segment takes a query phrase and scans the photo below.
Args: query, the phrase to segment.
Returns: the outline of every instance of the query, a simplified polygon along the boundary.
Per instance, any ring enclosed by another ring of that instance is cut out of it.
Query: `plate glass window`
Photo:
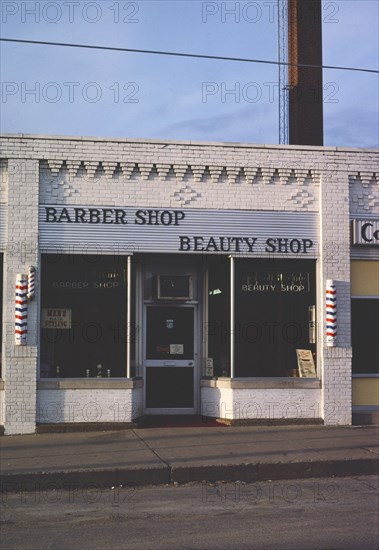
[[[41,318],[41,354],[40,377],[126,377],[127,299],[127,273],[125,257],[102,256],[57,256],[45,255],[42,259]],[[131,345],[132,363],[133,364],[135,346]],[[132,325],[132,337],[135,330]]]
[[[299,351],[310,353],[316,365],[315,310],[316,299],[315,280],[315,261],[297,259],[287,260],[237,259],[235,261],[234,310],[235,325],[234,354],[235,377],[296,377],[300,375],[298,364]],[[215,376],[230,376],[230,310],[231,306],[230,265],[227,258],[209,260],[208,333],[208,356],[213,359]]]

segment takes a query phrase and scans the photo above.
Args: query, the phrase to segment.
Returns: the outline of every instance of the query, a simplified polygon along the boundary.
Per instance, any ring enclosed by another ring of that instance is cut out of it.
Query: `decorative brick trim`
[[[79,176],[79,170],[84,169],[89,179],[100,178],[111,180],[121,174],[125,181],[138,176],[143,180],[158,179],[164,182],[175,177],[179,182],[186,181],[197,183],[208,180],[217,183],[225,180],[232,184],[241,183],[254,184],[259,182],[273,185],[277,184],[288,185],[319,185],[319,175],[316,171],[309,169],[290,169],[281,167],[226,165],[208,165],[152,163],[104,161],[85,160],[81,161],[47,159],[47,161],[41,161],[42,170],[49,169],[51,178],[62,174],[66,170],[71,181]]]

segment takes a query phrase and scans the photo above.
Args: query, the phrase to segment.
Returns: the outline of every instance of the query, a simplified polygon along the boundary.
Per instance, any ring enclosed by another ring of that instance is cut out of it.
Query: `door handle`
[[[309,321],[309,343],[314,344],[316,343],[316,307],[317,306],[313,305],[308,307]]]

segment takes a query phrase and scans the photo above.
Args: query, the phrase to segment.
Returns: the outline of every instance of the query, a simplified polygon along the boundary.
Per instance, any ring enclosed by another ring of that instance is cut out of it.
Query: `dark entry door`
[[[191,306],[173,306],[160,305],[146,307],[146,354],[145,365],[146,399],[145,407],[147,412],[154,413],[189,413],[194,412],[195,390],[195,308]]]

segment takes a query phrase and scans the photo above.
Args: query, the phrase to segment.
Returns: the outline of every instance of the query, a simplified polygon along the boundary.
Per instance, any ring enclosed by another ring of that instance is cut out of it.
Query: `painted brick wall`
[[[379,169],[379,161],[377,155],[373,154],[367,154],[364,164],[358,163],[354,155],[348,155],[348,170],[350,189],[350,215],[352,216],[379,215],[379,183],[378,179]]]
[[[8,207],[7,222],[7,238],[4,259],[4,280],[3,335],[4,357],[3,374],[5,386],[5,400],[4,417],[6,434],[29,433],[35,431],[37,359],[38,336],[37,331],[39,304],[38,290],[35,300],[29,303],[28,310],[28,325],[29,329],[27,346],[15,346],[14,339],[15,280],[18,273],[26,273],[29,265],[38,266],[38,200],[39,166],[37,160],[23,159],[8,159],[8,175],[7,198]]]
[[[223,209],[228,208],[234,209],[318,211],[318,174],[310,173],[258,165],[250,168],[246,163],[236,167],[224,164],[198,167],[193,164],[161,164],[158,170],[152,162],[122,168],[120,162],[113,173],[109,172],[108,177],[104,174],[105,163],[97,164],[96,172],[87,172],[84,163],[75,175],[71,174],[66,163],[60,167],[59,172],[54,173],[47,162],[41,164],[41,181],[42,185],[40,200],[43,204],[102,205],[119,206],[126,205],[131,206]]]
[[[317,419],[322,418],[322,401],[320,389],[240,389],[220,388],[203,388],[201,389],[202,405],[202,414],[206,416],[237,420],[243,420],[252,419],[257,420],[304,419]],[[326,419],[326,424],[333,420],[331,411]]]
[[[5,391],[2,389],[0,389],[0,426],[4,426],[4,421],[5,403]]]
[[[319,275],[319,292],[324,298],[319,301],[319,319],[326,319],[325,298],[326,279],[331,279],[335,281],[337,296],[337,346],[328,348],[325,344],[325,330],[323,330],[323,339],[319,347],[323,384],[323,415],[325,423],[336,424],[351,424],[351,358],[352,354],[350,329],[351,317],[350,294],[350,235],[349,212],[349,189],[347,165],[344,167],[341,162],[341,155],[337,153],[335,157],[340,166],[338,171],[326,171],[322,172],[320,226],[321,256]]]
[[[113,389],[87,390],[64,389],[60,390],[38,390],[37,422],[44,423],[83,422],[130,422],[134,419],[142,415],[142,408],[143,388],[135,388],[134,390],[124,389],[117,390]]]

